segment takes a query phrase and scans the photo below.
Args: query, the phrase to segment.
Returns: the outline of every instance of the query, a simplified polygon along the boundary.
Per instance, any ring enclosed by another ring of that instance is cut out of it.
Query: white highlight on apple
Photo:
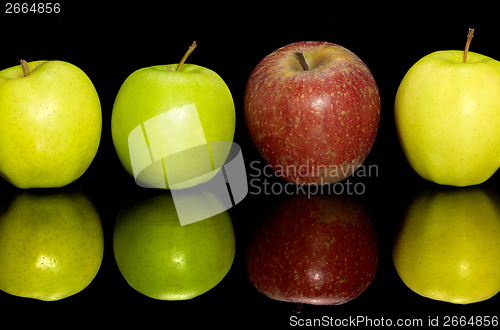
[[[51,256],[47,254],[41,253],[36,262],[36,267],[40,269],[55,271],[57,270],[57,261]]]
[[[128,143],[134,177],[138,185],[147,188],[157,188],[166,189],[167,178],[181,226],[206,219],[227,210],[241,201],[248,194],[248,186],[245,167],[240,147],[235,143],[227,141],[206,141],[195,103],[169,110],[146,121],[132,130],[128,137]],[[189,133],[184,127],[190,127]],[[226,187],[228,182],[231,192]],[[149,142],[149,147],[146,141],[146,135]],[[161,130],[162,134],[155,134]]]

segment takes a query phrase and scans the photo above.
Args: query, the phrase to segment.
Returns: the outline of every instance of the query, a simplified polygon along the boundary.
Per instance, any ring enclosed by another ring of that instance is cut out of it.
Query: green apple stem
[[[464,63],[467,62],[467,58],[468,50],[470,46],[471,41],[473,37],[474,29],[470,29],[469,27],[469,32],[468,32],[466,45],[464,53],[463,61]]]
[[[22,68],[24,76],[25,77],[29,75],[30,73],[30,71],[28,65],[26,61],[21,59],[20,61]]]
[[[194,41],[192,45],[189,48],[181,60],[176,70],[176,71],[180,71],[183,65],[187,58],[193,51],[197,46],[196,41]]]
[[[309,70],[309,67],[302,52],[295,52],[296,56],[297,55],[302,66],[305,71]]]

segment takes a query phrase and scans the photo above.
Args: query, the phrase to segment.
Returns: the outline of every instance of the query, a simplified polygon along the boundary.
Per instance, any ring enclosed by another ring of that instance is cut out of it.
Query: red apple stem
[[[176,71],[180,71],[183,65],[187,58],[193,51],[197,46],[196,41],[194,41],[193,44],[192,44],[184,55],[179,64],[176,70]]]
[[[30,71],[28,65],[26,61],[21,59],[20,61],[22,68],[24,76],[25,77],[29,75],[30,73]]]
[[[469,31],[467,36],[467,40],[464,53],[463,61],[464,63],[467,62],[467,58],[468,50],[470,46],[471,41],[473,37],[474,29],[469,28]]]
[[[297,55],[302,66],[305,71],[309,70],[309,67],[302,52],[295,52],[296,56]]]
[[[293,313],[298,314],[300,314],[302,310],[303,306],[303,303],[299,303],[293,310]]]

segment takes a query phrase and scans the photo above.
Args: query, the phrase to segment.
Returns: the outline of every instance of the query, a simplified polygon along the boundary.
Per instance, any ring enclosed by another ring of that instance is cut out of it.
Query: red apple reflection
[[[357,297],[368,288],[374,278],[378,263],[378,247],[375,229],[366,210],[358,201],[348,196],[328,195],[314,195],[310,198],[306,195],[289,196],[268,215],[255,232],[246,250],[245,262],[248,275],[252,283],[261,293],[275,300],[318,305],[337,305],[345,303]]]

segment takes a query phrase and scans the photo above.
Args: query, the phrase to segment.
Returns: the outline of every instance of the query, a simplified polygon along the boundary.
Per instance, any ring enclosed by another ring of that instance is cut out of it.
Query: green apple
[[[179,64],[159,65],[140,69],[134,72],[125,80],[116,97],[113,108],[111,121],[112,137],[116,152],[125,169],[135,178],[137,183],[143,186],[172,189],[185,188],[207,181],[216,173],[209,173],[214,169],[212,155],[213,150],[212,141],[233,141],[235,126],[235,108],[230,90],[219,75],[207,68],[191,64],[183,64],[186,57],[196,46],[195,42]],[[172,172],[183,173],[186,177],[181,180],[173,179]],[[180,159],[173,157],[186,152]],[[189,154],[189,150],[196,151]]]
[[[102,122],[100,102],[96,91],[92,83],[85,73],[77,67],[69,63],[61,61],[36,61],[28,63],[21,61],[22,65],[0,71],[0,176],[19,188],[41,188],[65,186],[79,178],[88,168],[96,155],[100,141]]]
[[[104,242],[102,225],[97,211],[85,195],[80,192],[21,192],[10,202],[0,204],[0,289],[12,295],[47,301],[59,300],[80,292],[90,284],[96,275],[102,262]]]
[[[393,245],[393,260],[397,271],[403,282],[413,291],[425,297],[457,304],[465,304],[482,301],[490,298],[500,291],[500,197],[495,191],[478,186],[464,188],[450,187],[425,191],[416,197],[409,206]]]
[[[171,191],[161,191],[161,193],[143,199],[121,210],[116,220],[113,238],[113,245],[116,262],[123,276],[132,288],[149,297],[162,300],[187,300],[200,295],[211,289],[223,279],[231,267],[233,262],[235,251],[235,237],[231,219],[227,211],[220,213],[205,220],[181,226],[179,221]]]
[[[440,51],[429,54],[414,64],[404,77],[398,89],[395,101],[395,122],[400,142],[408,162],[417,173],[425,179],[442,185],[465,186],[479,184],[487,180],[500,167],[500,62],[489,57],[466,50],[464,63],[464,51]]]

